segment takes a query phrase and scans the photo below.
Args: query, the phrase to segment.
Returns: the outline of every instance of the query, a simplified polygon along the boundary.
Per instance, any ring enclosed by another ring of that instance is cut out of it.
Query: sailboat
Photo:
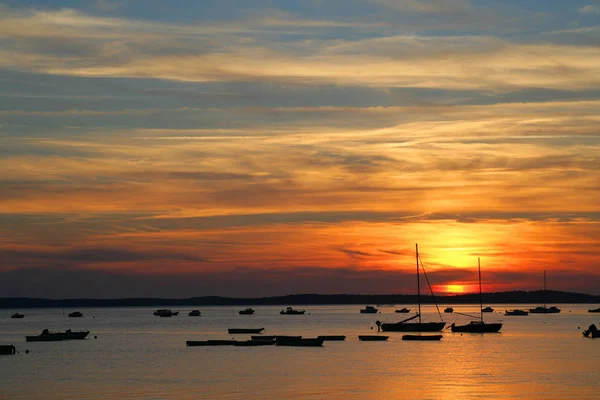
[[[416,264],[417,284],[418,314],[412,317],[395,323],[380,323],[381,331],[408,332],[434,332],[441,331],[444,327],[446,323],[444,321],[438,322],[422,322],[421,315],[420,288],[419,259],[418,244],[415,245],[416,251]],[[417,319],[418,317],[418,322],[408,322]]]
[[[483,317],[483,307],[481,281],[481,276],[480,259],[478,258],[479,281],[480,297],[480,319],[476,321],[472,321],[468,324],[464,325],[457,325],[453,323],[450,327],[453,332],[478,333],[494,333],[499,332],[502,327],[502,323],[488,323],[484,322]]]
[[[530,313],[534,314],[538,313],[543,314],[550,314],[559,313],[562,311],[561,310],[554,306],[548,308],[546,304],[546,272],[544,269],[544,305],[531,309],[529,309]]]

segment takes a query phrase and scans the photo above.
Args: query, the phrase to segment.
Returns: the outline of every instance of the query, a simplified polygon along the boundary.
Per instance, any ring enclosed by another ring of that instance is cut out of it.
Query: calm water
[[[493,306],[497,311],[486,315],[486,321],[500,320],[505,323],[500,334],[456,334],[446,331],[441,342],[403,342],[400,333],[390,333],[389,342],[359,342],[356,335],[373,333],[374,320],[399,321],[407,314],[393,314],[394,307],[380,307],[381,315],[359,314],[360,306],[306,306],[308,316],[279,316],[280,307],[257,307],[255,316],[237,316],[239,308],[215,307],[200,307],[203,317],[187,317],[190,307],[180,307],[180,316],[171,318],[154,317],[150,308],[122,308],[78,309],[86,315],[80,319],[64,317],[60,309],[0,310],[0,344],[14,344],[21,353],[14,356],[0,356],[0,399],[300,399],[516,399],[600,399],[600,339],[585,339],[580,332],[591,323],[600,323],[600,316],[586,311],[599,305],[559,305],[563,312],[557,315],[504,316],[499,313],[511,308],[526,308],[532,305]],[[242,339],[250,335],[227,335],[227,327],[266,327],[264,334],[300,334],[307,337],[328,334],[345,334],[346,342],[326,342],[323,348],[266,347],[185,347],[185,341],[236,337]],[[90,329],[90,339],[81,341],[26,343],[23,336],[37,334],[45,327],[53,330]],[[454,314],[442,314],[447,322],[467,322],[468,318]],[[423,312],[425,320],[437,320],[434,307],[426,307]],[[477,306],[454,306],[457,312],[476,312]],[[8,318],[15,310],[27,314],[22,320]]]

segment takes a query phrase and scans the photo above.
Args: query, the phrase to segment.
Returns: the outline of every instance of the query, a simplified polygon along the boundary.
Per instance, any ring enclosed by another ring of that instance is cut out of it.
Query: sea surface
[[[358,305],[297,307],[306,309],[306,315],[280,315],[281,306],[255,307],[255,316],[237,315],[240,307],[179,307],[180,316],[162,319],[152,315],[154,308],[102,308],[76,309],[84,314],[83,318],[66,317],[72,309],[48,309],[0,310],[0,344],[14,344],[20,354],[0,357],[0,399],[65,399],[442,399],[600,399],[600,339],[584,339],[581,332],[592,323],[600,324],[600,315],[586,312],[600,305],[558,305],[562,313],[553,315],[503,316],[504,309],[535,307],[535,305],[492,305],[496,312],[484,315],[487,322],[501,321],[505,324],[498,334],[459,334],[444,330],[441,342],[407,342],[401,340],[402,333],[385,333],[390,336],[388,342],[359,342],[357,335],[377,333],[375,321],[398,321],[410,315],[392,312],[407,305],[379,306],[380,314],[360,314]],[[186,340],[247,338],[251,335],[228,335],[227,328],[265,327],[264,334],[294,334],[312,337],[319,335],[347,335],[345,342],[326,342],[322,348],[305,348],[272,346],[250,347],[185,347]],[[91,330],[89,338],[81,341],[46,342],[25,342],[25,335],[36,335],[46,328],[53,330]],[[447,323],[468,323],[469,318],[456,314],[441,314]],[[438,321],[439,317],[433,305],[423,308],[423,320]],[[478,314],[478,305],[453,306],[456,312]],[[202,312],[202,317],[188,317],[187,313],[194,308]],[[10,315],[17,311],[27,314],[24,319],[11,319]]]

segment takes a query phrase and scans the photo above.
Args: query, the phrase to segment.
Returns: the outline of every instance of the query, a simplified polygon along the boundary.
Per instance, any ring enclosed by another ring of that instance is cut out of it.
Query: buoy
[[[29,354],[29,350],[28,349],[24,352],[27,354]]]
[[[94,339],[97,339],[97,336],[94,336]]]

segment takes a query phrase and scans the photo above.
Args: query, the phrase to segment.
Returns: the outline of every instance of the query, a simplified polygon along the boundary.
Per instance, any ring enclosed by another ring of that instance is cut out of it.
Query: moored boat
[[[202,341],[186,341],[186,345],[190,347],[195,346],[232,346],[238,341],[234,340],[206,340]]]
[[[589,309],[588,312],[591,313],[600,313],[600,308],[595,308],[597,309]]]
[[[153,314],[153,315],[161,317],[168,317],[177,316],[179,313],[179,311],[175,312],[169,309],[157,309]]]
[[[384,341],[388,340],[389,336],[379,335],[359,335],[358,338],[361,341]]]
[[[403,335],[401,340],[408,341],[437,341],[441,340],[443,336],[441,335]]]
[[[479,320],[473,321],[465,325],[456,325],[454,322],[450,327],[452,332],[469,333],[494,333],[499,332],[502,327],[502,323],[488,323],[484,321],[483,316],[484,310],[483,305],[483,301],[481,281],[481,273],[480,260],[478,257],[478,274],[479,278],[480,300],[480,315]]]
[[[11,355],[16,353],[16,347],[13,345],[0,345],[0,355]]]
[[[544,291],[543,289],[544,304],[531,309],[529,309],[529,312],[533,314],[554,314],[559,313],[562,311],[559,309],[555,306],[547,307],[546,300],[546,295],[547,291],[546,286],[546,272],[544,269]]]
[[[423,322],[421,318],[420,286],[420,280],[419,265],[420,261],[418,249],[418,244],[415,244],[416,262],[417,290],[418,310],[416,315],[401,321],[393,323],[382,323],[379,321],[376,322],[378,328],[385,332],[433,332],[440,331],[444,328],[446,323],[442,320],[441,322]],[[418,318],[418,322],[408,322],[417,318]],[[441,320],[441,315],[438,309],[438,313]],[[429,286],[432,295],[431,286]]]
[[[594,324],[591,324],[588,328],[588,329],[583,332],[583,336],[591,338],[599,338],[600,336],[600,332]]]
[[[201,316],[201,312],[198,310],[193,310],[188,313],[188,316]]]
[[[255,310],[251,308],[247,308],[243,310],[240,310],[239,313],[241,315],[253,315],[255,312]]]
[[[317,338],[321,338],[326,341],[344,341],[346,337],[347,336],[341,335],[319,335],[321,336],[317,336]]]
[[[484,313],[489,313],[494,312],[494,309],[493,308],[488,306],[484,308],[480,311]]]
[[[24,318],[25,314],[15,313],[11,315],[11,318],[15,319],[19,319]]]
[[[395,313],[409,313],[410,311],[410,309],[404,308],[400,309],[395,310]]]
[[[280,311],[280,314],[283,315],[301,315],[305,314],[305,310],[298,310],[292,308],[292,307],[288,307],[284,310]]]
[[[506,310],[504,315],[509,316],[527,316],[529,313],[529,311],[519,309],[516,309],[512,310]]]
[[[83,317],[83,315],[82,313],[78,311],[75,311],[70,313],[69,312],[68,317],[74,318],[78,318]]]
[[[275,340],[249,340],[245,341],[238,341],[233,345],[236,346],[260,346],[271,345],[275,345]]]
[[[380,312],[378,310],[378,309],[373,306],[368,305],[364,307],[366,308],[360,310],[360,313],[364,313],[371,314]]]
[[[34,336],[26,336],[26,342],[43,341],[51,341],[74,340],[80,340],[85,339],[88,335],[90,331],[76,331],[68,330],[64,332],[52,332],[45,328],[40,335]]]
[[[444,313],[453,313],[454,311],[455,310],[451,307],[448,307],[444,309]]]
[[[228,331],[229,334],[245,334],[260,333],[266,328],[229,328]]]
[[[313,347],[318,347],[323,345],[324,339],[320,338],[289,338],[278,336],[276,339],[275,344],[278,346],[292,346]]]

